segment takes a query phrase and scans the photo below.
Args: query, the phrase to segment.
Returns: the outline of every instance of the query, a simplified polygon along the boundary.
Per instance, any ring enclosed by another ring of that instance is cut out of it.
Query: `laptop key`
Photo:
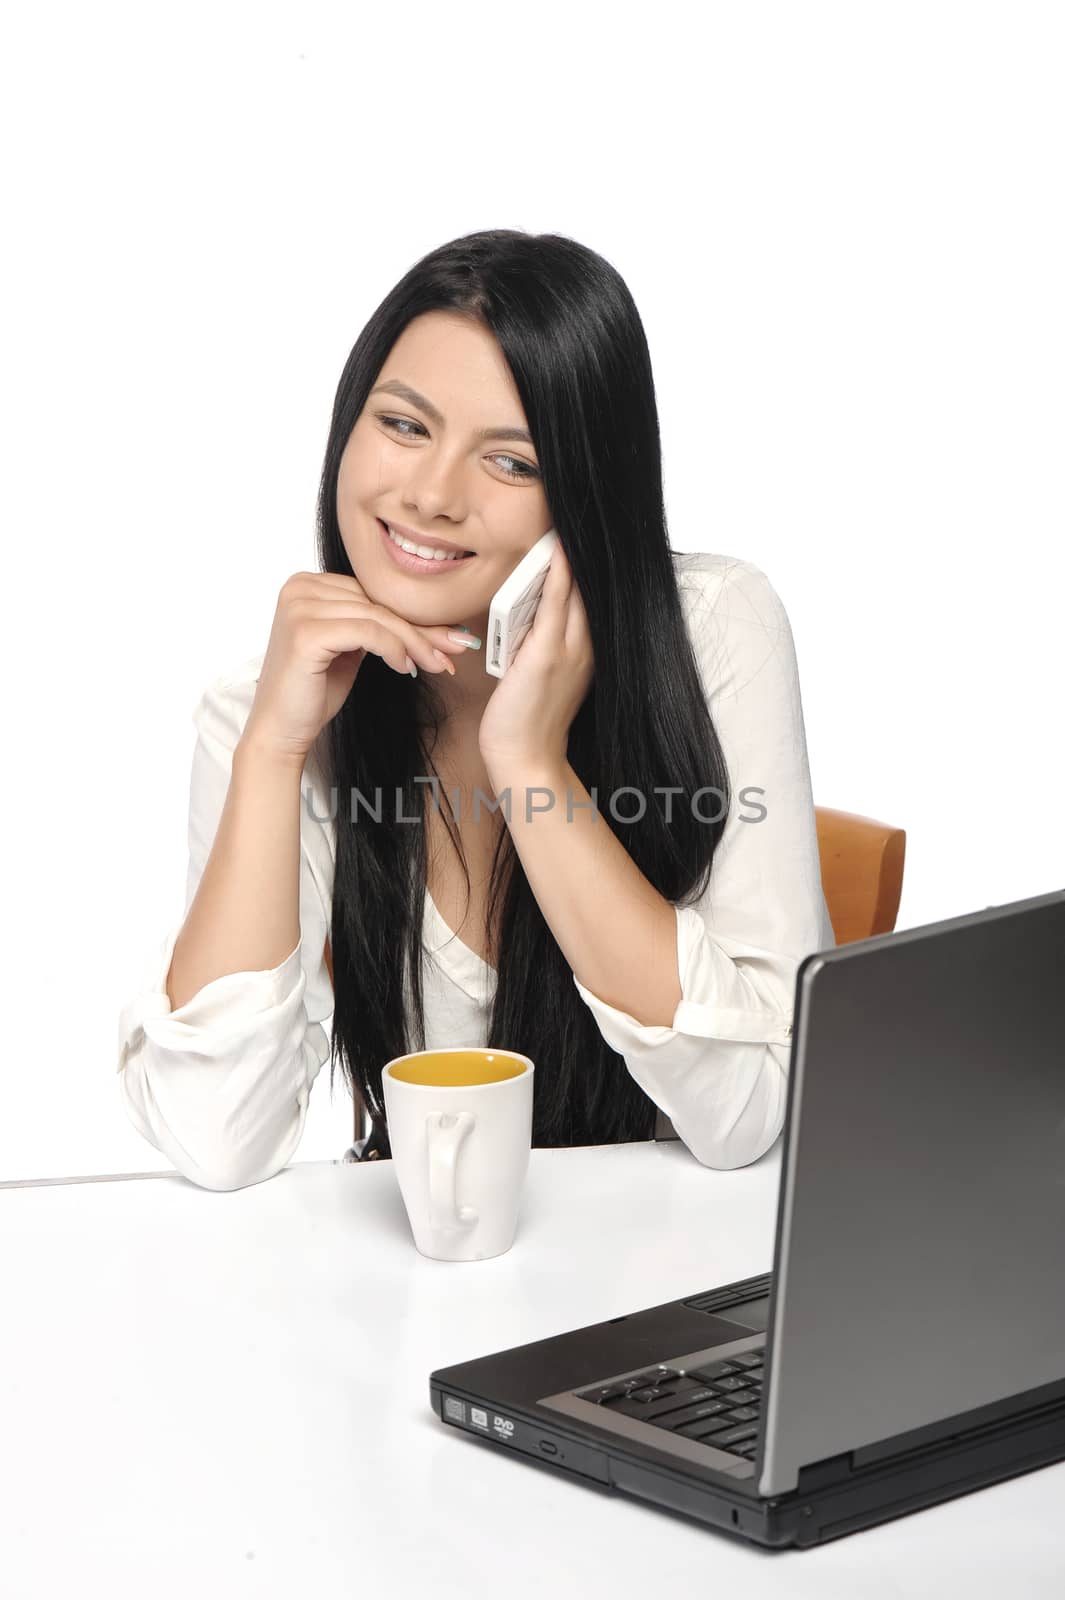
[[[680,1386],[672,1387],[672,1393],[676,1405],[700,1403],[704,1401],[717,1400],[721,1398],[713,1389],[707,1386],[694,1385],[690,1387]],[[660,1406],[658,1411],[664,1411],[666,1407]]]
[[[760,1403],[761,1397],[760,1391],[748,1388],[741,1388],[717,1396],[731,1405],[738,1406]]]
[[[730,1420],[736,1423],[755,1420],[759,1417],[760,1412],[757,1408],[749,1406],[743,1406],[731,1409],[728,1413]]]
[[[682,1429],[686,1424],[723,1414],[723,1421],[731,1423],[732,1415],[731,1409],[727,1407],[724,1401],[717,1399],[694,1406],[672,1411],[661,1416],[650,1418],[657,1426],[673,1429]]]
[[[715,1436],[715,1444],[719,1445],[724,1448],[728,1448],[733,1443],[757,1437],[758,1427],[753,1424],[744,1424],[720,1433]]]
[[[627,1395],[627,1400],[645,1404],[660,1400],[671,1396],[674,1391],[668,1388],[652,1386],[629,1391]]]
[[[749,1369],[763,1366],[763,1353],[759,1351],[734,1355],[729,1359],[736,1366]]]
[[[720,1410],[725,1399],[706,1387],[693,1386],[689,1388],[679,1388],[670,1393],[665,1393],[665,1397],[656,1401],[631,1404],[637,1396],[628,1396],[617,1406],[613,1408],[642,1420],[654,1420],[685,1408],[705,1402],[717,1402]]]
[[[740,1373],[720,1376],[712,1380],[712,1385],[715,1389],[724,1392],[745,1387],[747,1383],[747,1373]]]
[[[687,1375],[702,1382],[711,1382],[723,1375],[736,1372],[741,1370],[730,1361],[720,1360],[695,1368],[689,1368]]]
[[[722,1417],[717,1419],[701,1421],[677,1430],[682,1436],[700,1441],[708,1440],[714,1438],[715,1442],[720,1432],[729,1428],[731,1420],[727,1417]]]
[[[625,1397],[629,1392],[625,1385],[605,1385],[596,1389],[580,1391],[578,1397],[595,1404],[604,1404]]]

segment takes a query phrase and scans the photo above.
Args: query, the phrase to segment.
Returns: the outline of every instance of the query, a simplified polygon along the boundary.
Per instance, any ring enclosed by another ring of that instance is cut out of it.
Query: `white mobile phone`
[[[503,677],[533,623],[544,585],[553,551],[559,543],[556,531],[552,528],[539,539],[497,591],[491,602],[489,616],[488,642],[485,660],[486,671],[494,676]]]

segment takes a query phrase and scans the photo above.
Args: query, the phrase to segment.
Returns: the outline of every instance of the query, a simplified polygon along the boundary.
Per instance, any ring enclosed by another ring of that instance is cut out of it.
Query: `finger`
[[[566,650],[583,652],[591,649],[591,640],[587,617],[578,589],[573,585],[568,598],[564,635]]]
[[[365,647],[391,662],[396,652],[388,650],[392,639],[397,642],[401,671],[403,653],[409,654],[415,664],[434,672],[448,672],[453,676],[455,670],[450,658],[443,660],[437,656],[433,642],[418,627],[390,614],[380,616],[366,610],[356,616],[348,606],[318,601],[310,618],[313,623],[358,621],[375,642]],[[466,646],[458,645],[458,649],[466,650]]]
[[[367,614],[373,615],[388,623],[393,621],[415,629],[431,639],[433,645],[452,655],[464,652],[471,647],[448,638],[448,631],[463,626],[459,624],[422,625],[409,623],[388,608],[371,600],[357,581],[343,574],[327,573],[309,573],[302,576],[307,580],[304,591],[309,598],[360,603],[367,609]]]
[[[561,550],[561,546],[555,547],[534,621],[533,630],[539,629],[539,637],[547,651],[559,651],[563,645],[566,623],[567,602],[572,589],[572,574]]]
[[[346,592],[364,592],[359,580],[351,575],[329,571],[322,572],[306,572],[300,576],[321,586],[344,590]]]

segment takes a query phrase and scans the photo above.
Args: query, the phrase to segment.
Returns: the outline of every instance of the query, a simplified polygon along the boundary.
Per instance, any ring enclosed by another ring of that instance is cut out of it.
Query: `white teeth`
[[[442,561],[462,559],[461,552],[451,555],[441,550],[421,546],[396,534],[389,524],[384,524],[390,540],[406,551],[426,559]]]

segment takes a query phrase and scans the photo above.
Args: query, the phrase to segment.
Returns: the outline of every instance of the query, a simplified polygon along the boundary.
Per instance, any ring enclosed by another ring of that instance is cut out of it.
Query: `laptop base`
[[[445,1414],[445,1399],[461,1399],[469,1406],[493,1407],[484,1397],[431,1384],[431,1403],[440,1420],[463,1430],[484,1448],[515,1453],[528,1463],[599,1489],[653,1504],[684,1519],[771,1549],[811,1547],[1065,1459],[1065,1397],[1055,1406],[1038,1408],[1028,1419],[1014,1412],[1009,1420],[967,1441],[962,1435],[905,1462],[895,1459],[852,1472],[847,1454],[809,1470],[797,1494],[776,1499],[758,1500],[751,1484],[732,1483],[723,1473],[717,1485],[653,1467],[611,1444],[606,1451],[539,1419],[509,1415],[515,1430],[505,1440],[485,1435]],[[828,1480],[817,1486],[819,1471]]]
[[[759,1460],[723,1467],[665,1454],[661,1431],[646,1425],[627,1436],[596,1425],[598,1408],[580,1403],[564,1412],[543,1403],[623,1368],[643,1364],[684,1348],[753,1348],[761,1338],[768,1275],[596,1325],[469,1361],[430,1375],[430,1399],[437,1418],[486,1446],[606,1492],[617,1493],[768,1549],[814,1546],[1065,1459],[1065,1380],[803,1467],[795,1492],[764,1498],[758,1493]],[[706,1463],[725,1459],[720,1452],[705,1451]]]

